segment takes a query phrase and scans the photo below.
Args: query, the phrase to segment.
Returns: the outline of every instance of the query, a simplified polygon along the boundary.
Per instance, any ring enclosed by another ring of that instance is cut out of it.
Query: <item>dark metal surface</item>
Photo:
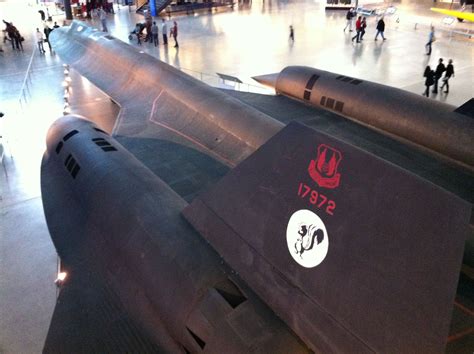
[[[456,109],[455,112],[465,115],[473,119],[474,119],[474,98],[466,102],[461,106]]]
[[[59,254],[72,273],[93,269],[101,285],[118,298],[118,304],[129,317],[130,328],[137,326],[157,346],[170,352],[306,352],[309,348],[322,352],[421,351],[439,352],[444,345],[454,289],[462,251],[460,237],[471,205],[404,170],[422,162],[415,173],[438,184],[437,177],[449,176],[443,164],[386,137],[349,122],[334,113],[309,119],[304,123],[354,143],[365,151],[297,125],[288,127],[268,143],[264,143],[285,126],[271,117],[280,117],[283,124],[291,121],[296,113],[307,109],[297,101],[284,120],[278,106],[261,111],[206,85],[165,64],[77,21],[69,28],[61,28],[51,38],[56,51],[65,61],[114,99],[121,109],[111,137],[94,129],[93,124],[71,117],[60,120],[51,129],[42,168],[42,192],[47,223]],[[344,150],[340,173],[344,171],[340,188],[323,194],[340,198],[336,210],[344,215],[322,217],[332,235],[328,256],[316,276],[288,262],[289,252],[282,253],[279,236],[291,210],[305,202],[295,197],[295,186],[290,184],[307,173],[308,154],[316,158],[315,138],[323,136]],[[194,199],[186,215],[211,243],[211,247],[184,219],[180,212]],[[322,80],[311,75],[304,87],[307,99]],[[197,195],[208,188],[210,192],[196,199]],[[218,182],[235,165],[237,169]]]
[[[227,93],[273,117],[285,124],[295,121],[300,122],[317,130],[362,149],[376,156],[407,170],[456,195],[472,204],[474,203],[474,177],[472,173],[458,168],[429,154],[424,153],[415,148],[349,120],[333,112],[317,107],[306,105],[282,95],[277,96],[263,95],[226,90]],[[466,241],[463,262],[474,268],[474,227],[471,227],[471,232]],[[474,217],[470,223],[474,226]]]
[[[41,181],[44,208],[49,230],[58,253],[72,275],[92,269],[100,282],[116,296],[133,323],[138,324],[157,346],[168,352],[191,352],[228,353],[259,352],[302,353],[308,351],[305,345],[245,285],[179,214],[187,203],[166,184],[138,161],[113,138],[102,132],[91,122],[69,115],[55,122],[48,133],[47,151],[43,159]],[[50,336],[58,338],[54,331],[57,327],[52,323]],[[61,212],[57,209],[59,204],[63,206]],[[55,345],[48,341],[50,347]]]
[[[146,353],[162,353],[166,350],[158,346],[142,328],[129,317],[117,296],[97,274],[96,269],[90,268],[90,264],[83,262],[71,264],[65,267],[69,271],[66,284],[62,288],[54,312],[42,353],[135,353],[139,352]]]
[[[249,107],[170,66],[105,33],[96,30],[79,21],[74,21],[70,27],[63,27],[52,32],[50,40],[55,51],[64,62],[71,64],[73,68],[110,96],[122,108],[113,134],[131,136],[147,132],[148,125],[157,125],[177,132],[188,140],[198,144],[230,166],[234,166],[245,158],[283,127],[280,123],[256,110]]]
[[[275,87],[276,92],[317,107],[321,107],[335,112],[355,121],[401,140],[405,143],[417,145],[468,169],[474,172],[474,121],[461,114],[454,112],[455,107],[432,100],[395,88],[321,70],[302,66],[288,66],[278,74]],[[275,82],[274,74],[254,78],[267,85]]]
[[[409,352],[440,353],[444,351],[472,206],[454,195],[408,172],[354,147],[297,123],[291,123],[253,155],[226,175],[213,189],[194,200],[183,213],[193,225],[243,278],[313,349],[323,352],[364,352],[405,353]],[[300,210],[309,210],[321,219],[326,229],[316,246],[303,242],[304,248],[318,256],[326,237],[329,241],[327,255],[320,264],[312,268],[300,265],[294,258],[306,261],[297,245],[288,241],[293,232],[290,219]],[[328,164],[334,155],[335,170],[317,155],[322,146]]]

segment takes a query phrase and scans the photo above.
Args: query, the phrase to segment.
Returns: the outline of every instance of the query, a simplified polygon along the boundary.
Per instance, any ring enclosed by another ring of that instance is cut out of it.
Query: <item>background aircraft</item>
[[[449,10],[437,8],[431,8],[432,11],[444,14],[450,16],[458,18],[460,21],[465,20],[469,21],[470,22],[474,22],[474,13],[468,13],[460,11]]]

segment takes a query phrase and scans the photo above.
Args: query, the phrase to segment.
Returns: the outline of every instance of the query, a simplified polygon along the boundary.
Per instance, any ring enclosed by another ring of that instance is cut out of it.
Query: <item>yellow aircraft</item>
[[[431,10],[436,12],[444,14],[450,16],[455,17],[459,19],[466,20],[472,22],[474,22],[474,13],[467,13],[459,11],[448,10],[436,8],[431,8]]]

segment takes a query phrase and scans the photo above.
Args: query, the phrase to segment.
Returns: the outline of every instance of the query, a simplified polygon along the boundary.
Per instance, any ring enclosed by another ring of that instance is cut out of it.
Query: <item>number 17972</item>
[[[325,196],[304,183],[300,183],[298,190],[298,196],[309,201],[310,204],[314,205],[323,210],[330,215],[334,215],[334,211],[336,207],[336,203],[332,200],[330,200]]]

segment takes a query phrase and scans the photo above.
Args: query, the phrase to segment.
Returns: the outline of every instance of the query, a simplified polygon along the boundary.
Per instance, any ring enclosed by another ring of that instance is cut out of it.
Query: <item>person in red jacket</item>
[[[357,39],[357,43],[360,43],[360,37],[362,26],[362,21],[361,16],[359,16],[356,22],[356,34],[353,38],[352,36],[352,41],[354,41],[354,39]]]
[[[173,27],[172,27],[170,32],[170,36],[174,38],[175,44],[175,48],[179,47],[178,40],[177,42],[178,32],[178,26],[176,21],[174,21],[174,23]]]

